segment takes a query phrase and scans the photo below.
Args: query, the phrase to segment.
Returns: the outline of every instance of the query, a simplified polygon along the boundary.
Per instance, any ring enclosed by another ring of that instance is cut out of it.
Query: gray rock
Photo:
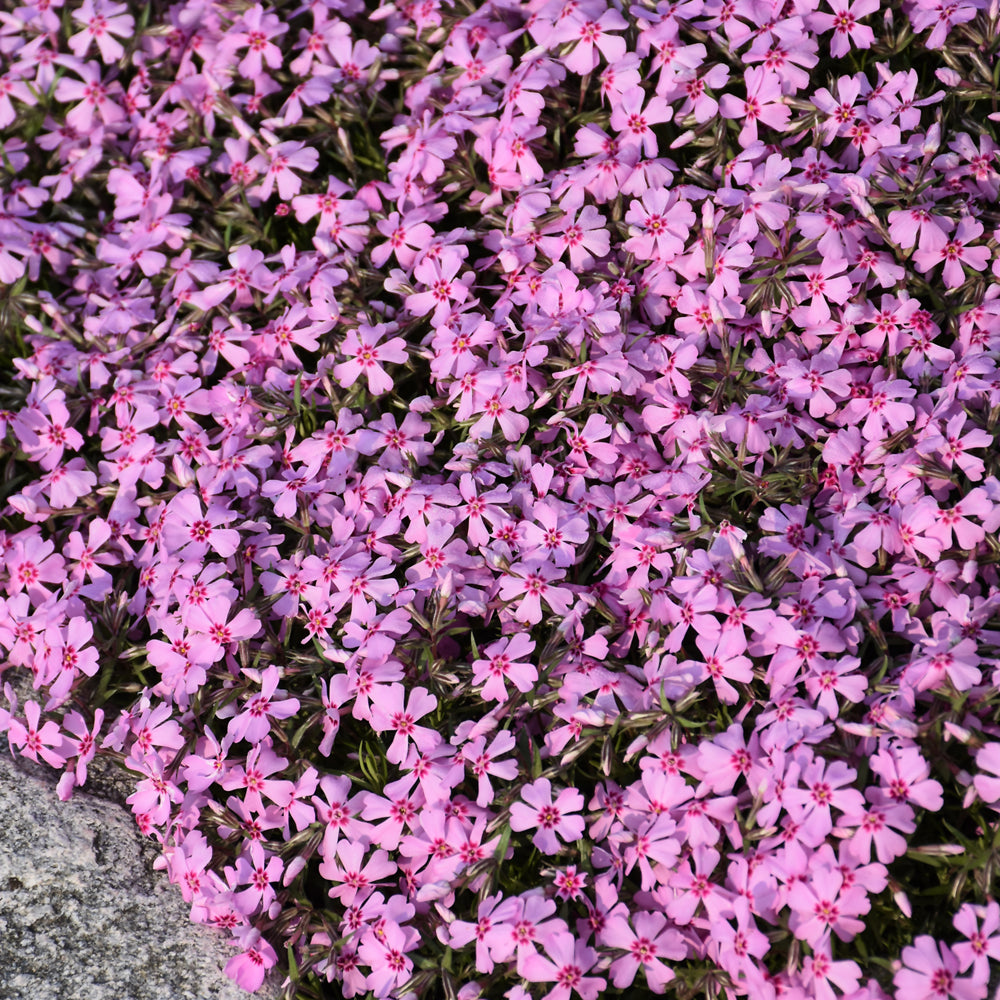
[[[189,922],[189,907],[162,871],[153,871],[157,845],[141,836],[132,817],[106,778],[106,799],[77,790],[70,802],[59,802],[55,788],[57,773],[8,756],[5,739],[0,738],[0,921],[0,999],[5,1000],[249,1000],[250,996],[223,975],[224,964],[236,952],[222,933]],[[277,997],[279,980],[271,980],[256,996],[266,1000]]]

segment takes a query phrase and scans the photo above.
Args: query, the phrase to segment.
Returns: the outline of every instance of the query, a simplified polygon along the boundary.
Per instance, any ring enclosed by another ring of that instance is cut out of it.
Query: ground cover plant
[[[982,999],[1000,955],[1000,577],[1000,373],[998,5],[987,0],[755,0],[287,2],[5,0],[0,5],[0,424],[3,671],[29,672],[34,697],[19,701],[8,683],[0,719],[12,751],[61,769],[60,794],[69,798],[98,754],[119,761],[135,778],[132,811],[197,920],[232,936],[228,974],[249,991],[283,974],[287,996],[541,1000],[658,994],[676,997]]]

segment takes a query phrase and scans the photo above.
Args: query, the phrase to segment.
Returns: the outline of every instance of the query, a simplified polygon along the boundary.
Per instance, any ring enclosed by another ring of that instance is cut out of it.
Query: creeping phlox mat
[[[988,0],[582,0],[252,3],[241,0],[0,0],[0,463],[0,671],[30,671],[30,697],[18,699],[8,676],[0,722],[13,752],[61,769],[60,796],[69,798],[98,754],[121,763],[134,780],[131,809],[195,921],[214,926],[235,945],[226,973],[251,991],[272,971],[289,1000],[562,1000],[664,994],[682,1000],[980,1000],[994,994],[1000,947],[1000,542],[999,5]]]

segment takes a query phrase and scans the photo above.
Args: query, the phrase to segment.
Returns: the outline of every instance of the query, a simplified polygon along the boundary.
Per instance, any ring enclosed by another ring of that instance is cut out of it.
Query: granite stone
[[[248,1000],[249,996],[223,974],[225,963],[236,951],[223,933],[189,922],[189,906],[163,872],[152,868],[158,852],[155,842],[143,838],[122,799],[129,783],[104,772],[66,802],[59,801],[55,786],[58,773],[19,758],[12,759],[4,746],[0,758],[0,947],[0,999],[5,1000]],[[268,981],[256,997],[271,1000],[279,994],[280,979]]]

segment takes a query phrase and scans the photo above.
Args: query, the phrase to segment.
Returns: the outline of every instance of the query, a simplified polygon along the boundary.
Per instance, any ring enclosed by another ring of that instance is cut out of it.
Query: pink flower
[[[792,110],[781,102],[782,97],[780,77],[774,72],[763,67],[755,67],[744,70],[744,79],[747,95],[744,100],[729,94],[723,95],[720,100],[720,114],[726,119],[742,119],[744,123],[739,136],[739,143],[745,148],[758,139],[758,122],[782,132],[789,120]]]
[[[476,659],[472,665],[474,685],[483,683],[482,698],[505,703],[509,696],[505,683],[508,679],[522,694],[532,690],[538,676],[537,670],[531,662],[519,659],[531,653],[535,647],[534,642],[525,633],[520,633],[509,639],[502,639],[482,649],[485,659]]]
[[[584,797],[574,788],[564,788],[553,803],[551,784],[548,779],[539,779],[521,789],[521,796],[524,801],[511,805],[510,822],[511,828],[516,831],[536,829],[531,842],[544,854],[556,854],[561,848],[560,839],[572,842],[582,837],[585,825],[583,817],[571,814],[580,811],[584,805]]]
[[[277,954],[268,942],[262,938],[258,930],[250,928],[250,933],[244,936],[241,944],[246,950],[230,959],[225,966],[225,974],[247,992],[256,992],[261,986],[268,970],[277,963]]]
[[[35,701],[28,700],[24,705],[25,723],[13,716],[10,720],[7,732],[11,746],[18,748],[23,756],[37,762],[40,757],[53,768],[61,768],[74,753],[74,748],[71,742],[62,735],[56,722],[47,719],[40,727],[39,723],[41,708]],[[581,818],[580,827],[582,833],[583,822]]]
[[[954,944],[953,950],[962,972],[972,966],[974,978],[986,979],[989,975],[991,958],[996,962],[1000,961],[1000,905],[993,900],[985,906],[977,906],[967,903],[963,904],[953,920],[953,926],[968,940]]]
[[[830,258],[825,256],[818,266],[808,265],[801,268],[799,272],[805,279],[803,283],[795,282],[789,285],[804,298],[811,297],[811,303],[805,311],[805,317],[808,323],[817,324],[829,320],[831,315],[827,299],[841,305],[846,302],[852,291],[852,281],[845,275],[841,274],[847,267],[847,260]]]
[[[281,67],[283,60],[281,49],[271,40],[287,32],[288,28],[276,14],[265,11],[261,4],[255,4],[243,13],[238,25],[242,30],[237,30],[226,35],[224,46],[230,50],[246,48],[246,54],[238,65],[238,71],[243,79],[256,80],[261,77],[264,64],[273,69]]]
[[[832,956],[832,945],[828,942],[814,949],[813,954],[804,959],[799,977],[811,996],[815,996],[816,1000],[835,1000],[841,993],[847,995],[857,995],[862,970],[855,962],[847,960],[834,960]],[[836,992],[834,986],[841,992]]]
[[[226,867],[227,880],[231,889],[236,890],[238,886],[248,886],[233,893],[234,903],[239,910],[249,916],[260,910],[265,912],[277,896],[272,884],[279,880],[284,869],[284,862],[275,855],[265,855],[264,848],[259,841],[253,840],[237,860],[235,867]]]
[[[543,1000],[568,1000],[573,992],[587,1000],[596,1000],[606,983],[603,978],[584,976],[597,962],[597,953],[566,931],[550,935],[545,944],[546,957],[540,954],[529,955],[519,966],[519,973],[530,982],[544,982],[557,984],[544,996]]]
[[[390,731],[395,735],[385,757],[392,763],[399,764],[405,759],[411,739],[423,752],[432,749],[442,739],[436,730],[416,725],[416,721],[434,710],[438,706],[437,698],[422,687],[413,688],[409,693],[408,703],[404,704],[406,689],[400,684],[394,683],[380,689],[377,697],[373,700],[371,712],[371,725],[377,732]]]
[[[934,220],[940,218],[946,224],[948,220],[933,214],[927,205],[919,205],[912,208],[893,211],[888,214],[890,237],[903,249],[910,249],[919,241],[919,246],[922,251],[931,251],[943,248],[949,240],[946,229]]]
[[[371,250],[371,258],[376,267],[383,268],[391,255],[395,255],[400,266],[406,269],[411,268],[419,255],[420,250],[427,246],[434,233],[433,228],[425,222],[429,215],[426,210],[414,209],[402,216],[397,212],[392,212],[383,220],[377,223],[378,232],[387,237],[387,242],[377,246]]]
[[[134,18],[125,12],[128,10],[127,4],[109,3],[102,0],[83,0],[82,5],[72,13],[73,19],[84,25],[84,29],[68,39],[68,45],[76,57],[81,59],[85,57],[92,41],[97,41],[103,63],[110,64],[124,56],[124,47],[111,36],[128,37],[133,34]]]
[[[982,800],[988,804],[993,805],[1000,802],[1000,742],[990,741],[985,744],[976,754],[975,758],[977,767],[981,773],[974,775],[973,782],[976,791]]]
[[[747,642],[741,629],[730,629],[715,635],[698,635],[695,640],[696,644],[704,659],[705,667],[714,685],[716,694],[723,703],[732,705],[739,701],[739,693],[730,681],[745,684],[753,680],[753,665],[750,659],[742,655],[747,650]]]
[[[230,720],[227,732],[231,741],[245,740],[253,744],[260,743],[271,729],[272,719],[281,720],[291,718],[299,709],[299,700],[293,697],[288,697],[282,692],[280,698],[274,698],[281,678],[281,670],[274,666],[268,666],[261,674],[261,691],[250,698],[241,712]]]
[[[542,620],[542,600],[559,615],[568,614],[572,594],[568,589],[552,584],[556,580],[564,577],[565,571],[546,561],[534,560],[513,564],[500,582],[499,595],[503,601],[509,601],[521,598],[513,615],[516,621],[536,624]]]
[[[613,962],[609,970],[613,984],[618,988],[626,988],[633,985],[636,973],[641,968],[645,976],[646,983],[652,992],[659,994],[666,992],[666,984],[675,978],[673,972],[663,960],[680,961],[687,957],[689,951],[677,929],[667,927],[667,920],[662,914],[654,912],[639,912],[629,920],[619,916],[610,916],[601,936],[601,943],[628,952],[625,956]]]
[[[80,713],[74,710],[67,713],[63,721],[63,729],[70,734],[69,741],[73,748],[73,753],[76,758],[75,768],[68,773],[73,776],[75,787],[83,786],[87,777],[87,766],[95,757],[99,732],[104,720],[104,710],[99,708],[95,710],[91,728]]]
[[[944,262],[943,277],[947,288],[959,288],[966,280],[962,265],[967,265],[977,271],[983,271],[991,259],[991,252],[987,246],[967,246],[980,237],[984,231],[983,225],[977,220],[969,216],[963,216],[959,221],[957,230],[953,237],[947,239],[942,246],[928,249],[919,249],[914,252],[913,259],[918,270],[925,274],[940,262]]]
[[[622,245],[625,250],[635,254],[642,259],[668,262],[683,253],[684,247],[696,218],[692,206],[677,193],[664,188],[645,191],[640,202],[633,200],[624,220],[630,225],[630,238]]]
[[[365,856],[368,849],[364,842],[341,840],[337,843],[335,856],[328,855],[318,868],[322,877],[336,884],[331,887],[328,894],[345,906],[350,906],[360,894],[366,897],[374,886],[383,884],[381,880],[393,875],[399,867],[389,859],[388,851],[380,849],[374,850],[366,860]]]
[[[560,19],[549,37],[552,43],[577,42],[569,53],[561,61],[571,72],[581,75],[589,74],[599,65],[599,54],[610,64],[615,64],[625,55],[627,47],[625,38],[607,32],[627,30],[628,25],[624,18],[614,9],[605,10],[596,20],[589,19],[580,8]]]
[[[279,805],[286,804],[294,790],[294,782],[283,779],[273,779],[269,776],[285,769],[288,764],[287,760],[277,755],[270,747],[260,744],[251,749],[244,765],[231,767],[218,782],[225,790],[243,789],[244,793],[244,801],[248,809],[258,813],[264,812],[263,796]]]
[[[74,64],[73,71],[81,78],[77,80],[69,76],[62,76],[57,83],[54,95],[57,101],[68,102],[79,101],[66,115],[66,123],[81,133],[89,133],[93,126],[95,113],[103,125],[114,125],[125,120],[125,110],[113,99],[122,96],[121,85],[116,82],[103,83],[99,63],[91,62]]]
[[[480,736],[463,746],[461,752],[462,757],[467,761],[478,781],[477,806],[486,807],[493,801],[494,793],[489,780],[491,774],[510,782],[516,779],[518,772],[517,764],[514,760],[497,761],[496,758],[511,751],[515,745],[515,739],[509,731],[501,730],[486,749],[486,736]]]
[[[928,935],[919,935],[913,945],[904,948],[902,954],[903,968],[896,972],[893,980],[899,1000],[945,1000],[950,997],[956,1000],[981,1000],[982,992],[981,987],[973,978],[958,978],[959,965],[957,957],[948,945],[936,941]]]
[[[388,920],[382,928],[373,928],[364,934],[358,952],[358,958],[373,970],[365,979],[365,986],[379,1000],[391,995],[394,987],[400,986],[410,978],[414,963],[406,954],[414,949],[420,941],[419,931],[412,927],[402,927],[394,920]]]
[[[380,339],[398,328],[393,324],[379,324],[372,326],[361,322],[357,329],[348,331],[340,351],[351,360],[334,365],[333,372],[340,385],[345,388],[352,386],[362,374],[366,378],[369,389],[374,395],[392,390],[393,381],[382,366],[384,362],[404,363],[408,358],[405,339],[396,336],[383,343],[379,343]]]
[[[648,158],[656,157],[658,150],[657,140],[651,126],[670,121],[674,112],[666,101],[655,95],[646,103],[647,96],[642,87],[634,86],[625,91],[611,113],[610,126],[618,132],[623,150],[640,150]]]
[[[188,489],[176,494],[167,506],[167,518],[163,527],[162,540],[174,553],[183,551],[188,559],[202,556],[211,548],[224,558],[232,555],[239,546],[240,536],[237,530],[221,527],[234,519],[235,514],[213,501],[203,513],[200,500],[193,490]]]
[[[575,220],[569,221],[566,217],[550,227],[548,231],[555,230],[559,235],[544,235],[539,241],[540,248],[554,261],[558,261],[568,248],[571,267],[577,271],[585,270],[594,264],[596,258],[607,256],[610,248],[610,235],[606,227],[606,221],[593,205],[585,205]]]
[[[837,58],[844,56],[850,51],[850,42],[860,49],[869,49],[874,42],[874,34],[871,28],[858,23],[859,19],[878,10],[879,6],[878,0],[854,0],[853,4],[844,0],[826,0],[835,13],[831,14],[816,12],[808,16],[808,24],[820,33],[833,30],[834,36],[830,46],[831,55]]]
[[[317,150],[297,141],[288,141],[275,144],[267,150],[266,154],[255,157],[250,163],[250,167],[265,174],[263,180],[247,192],[265,200],[269,198],[276,183],[280,199],[288,202],[301,191],[302,180],[294,171],[299,170],[310,174],[319,164],[319,154]]]

